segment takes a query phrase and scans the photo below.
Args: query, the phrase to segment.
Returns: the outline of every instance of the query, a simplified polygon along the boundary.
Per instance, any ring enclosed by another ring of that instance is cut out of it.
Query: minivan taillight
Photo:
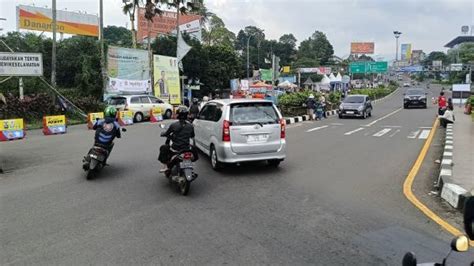
[[[286,120],[282,118],[283,119],[280,119],[281,132],[280,137],[281,139],[285,139],[286,135]]]
[[[223,133],[222,140],[225,142],[229,142],[231,141],[230,132],[230,122],[226,120],[224,120],[223,125]]]

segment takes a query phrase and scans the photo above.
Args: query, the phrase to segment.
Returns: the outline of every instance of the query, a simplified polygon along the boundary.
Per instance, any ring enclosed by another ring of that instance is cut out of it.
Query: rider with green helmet
[[[120,126],[117,121],[116,118],[117,111],[115,107],[111,106],[107,106],[104,111],[104,119],[100,120],[97,120],[93,126],[93,129],[96,130],[95,135],[95,141],[94,145],[107,149],[109,154],[113,147],[113,141],[116,137],[121,138]]]

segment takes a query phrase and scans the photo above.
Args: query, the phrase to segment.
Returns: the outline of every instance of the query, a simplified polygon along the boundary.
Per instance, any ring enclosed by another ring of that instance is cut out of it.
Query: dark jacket
[[[198,116],[197,115],[199,112],[199,108],[198,104],[194,103],[193,103],[190,108],[189,111],[190,115],[194,118]]]
[[[95,135],[95,143],[100,145],[107,146],[111,145],[115,137],[120,138],[121,136],[120,127],[121,126],[117,123],[115,118],[106,117],[105,119],[97,121],[93,126],[93,129],[96,130]]]
[[[315,109],[316,105],[316,103],[315,99],[309,98],[308,98],[306,102],[306,107],[309,109]]]
[[[195,137],[194,128],[192,124],[186,121],[181,120],[174,123],[170,125],[170,126],[166,132],[162,133],[162,136],[169,138],[172,142],[171,146],[174,150],[179,151],[190,148],[190,139]]]

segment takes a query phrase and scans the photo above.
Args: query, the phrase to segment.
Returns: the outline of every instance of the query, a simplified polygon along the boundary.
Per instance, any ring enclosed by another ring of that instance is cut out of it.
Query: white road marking
[[[421,130],[417,130],[412,132],[407,136],[407,138],[414,139],[415,139],[420,131]]]
[[[310,132],[325,128],[329,127],[327,126],[329,125],[326,125],[322,126],[310,129],[305,132]]]
[[[344,135],[350,135],[354,133],[365,129],[363,128],[358,128],[356,129],[345,133]]]
[[[417,128],[424,129],[432,129],[432,127],[419,127]]]
[[[378,119],[377,119],[366,125],[362,125],[368,127],[369,127],[382,120],[389,117],[390,116],[402,110],[404,108],[400,108],[396,110]]]
[[[427,138],[429,135],[431,130],[422,130],[422,131],[419,136],[418,139],[427,139]]]
[[[339,123],[331,123],[331,125],[338,126],[344,125],[345,124]]]
[[[388,125],[386,126],[382,126],[380,127],[387,128],[400,128],[403,126],[394,126]]]
[[[391,128],[385,128],[378,132],[373,135],[375,137],[380,137],[391,131]]]
[[[294,128],[298,127],[303,126],[303,123],[298,123],[294,124],[291,124],[285,127],[288,129]]]
[[[389,136],[389,137],[393,137],[394,136],[399,132],[402,130],[398,129],[395,131],[395,132],[390,135]]]

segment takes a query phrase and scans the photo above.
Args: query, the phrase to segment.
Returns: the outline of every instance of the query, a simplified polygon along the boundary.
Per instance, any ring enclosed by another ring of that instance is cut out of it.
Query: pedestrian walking
[[[322,115],[325,119],[327,118],[326,113],[326,108],[327,102],[325,97],[322,93],[319,99],[320,105],[321,103],[322,111]]]
[[[311,93],[305,103],[307,110],[307,115],[309,116],[309,120],[313,120],[314,116],[314,111],[316,107],[316,105],[315,96],[312,94]]]
[[[438,115],[443,115],[446,110],[447,105],[447,101],[445,96],[444,95],[444,91],[441,91],[439,96],[436,101],[436,102],[438,105]]]

